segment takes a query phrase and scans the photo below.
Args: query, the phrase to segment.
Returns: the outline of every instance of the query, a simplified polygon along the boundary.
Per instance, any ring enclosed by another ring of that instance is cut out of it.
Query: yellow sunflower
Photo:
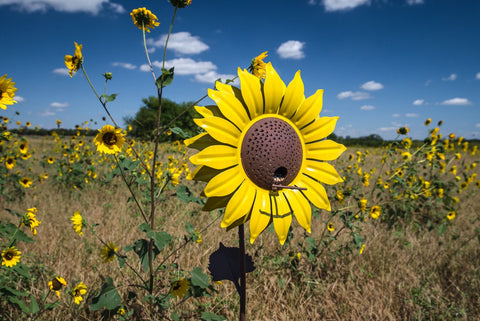
[[[87,287],[82,281],[72,290],[71,295],[73,296],[74,300],[74,301],[78,306],[83,299],[82,295],[85,295],[87,291]]]
[[[37,233],[36,227],[38,227],[41,223],[41,221],[38,221],[36,217],[36,213],[38,212],[36,207],[34,207],[28,209],[24,217],[23,222],[26,226],[29,226],[33,235],[36,235]]]
[[[21,256],[21,252],[13,246],[2,251],[1,255],[2,257],[2,265],[4,265],[7,267],[12,267],[16,265],[20,260]]]
[[[26,154],[28,151],[28,145],[27,141],[22,141],[19,145],[19,150],[21,154]]]
[[[72,77],[74,72],[77,72],[78,70],[81,66],[83,62],[82,49],[82,45],[79,45],[75,42],[74,41],[75,47],[75,52],[73,56],[71,55],[65,55],[64,61],[66,66],[69,70],[69,74],[71,78]],[[59,121],[57,119],[57,125],[59,125]]]
[[[149,10],[144,7],[142,8],[133,9],[131,13],[130,14],[135,25],[140,29],[150,32],[150,29],[157,27],[160,23],[157,21],[158,19],[155,14],[154,14]]]
[[[381,213],[381,207],[379,206],[373,206],[370,210],[370,215],[374,220],[378,219]]]
[[[79,236],[83,236],[83,232],[82,229],[84,225],[83,218],[79,211],[76,211],[71,218],[72,224],[74,230]]]
[[[24,188],[29,188],[32,184],[32,180],[28,177],[24,177],[20,179],[19,182]]]
[[[261,54],[252,60],[251,63],[250,67],[248,68],[250,72],[259,78],[265,78],[266,69],[266,63],[262,60],[267,57],[267,51],[266,51]]]
[[[175,281],[172,285],[170,290],[170,294],[177,298],[183,298],[186,294],[190,286],[190,282],[187,280],[183,278],[182,279]]]
[[[192,175],[193,179],[208,182],[203,192],[208,198],[203,210],[210,210],[226,206],[221,226],[231,228],[242,224],[250,219],[250,241],[253,243],[260,233],[272,222],[281,244],[285,242],[293,215],[302,227],[311,232],[311,204],[322,209],[330,210],[330,203],[325,189],[321,183],[334,184],[342,181],[334,167],[324,161],[334,160],[345,150],[344,146],[325,138],[334,131],[338,117],[319,117],[323,101],[323,90],[319,90],[313,95],[305,99],[303,82],[298,71],[287,87],[270,63],[267,63],[265,82],[244,70],[238,69],[241,89],[217,82],[216,86],[217,90],[209,90],[208,95],[218,106],[196,107],[196,110],[205,118],[195,119],[195,123],[207,131],[184,142],[190,147],[201,151],[189,159],[192,163],[199,166]]]
[[[58,298],[60,299],[60,294],[59,290],[61,290],[65,285],[66,287],[67,283],[62,277],[54,277],[56,278],[48,282],[49,289],[53,292],[55,292]]]
[[[116,254],[115,253],[119,248],[111,241],[110,240],[100,251],[100,255],[105,263],[112,262],[115,258]]]
[[[115,154],[121,151],[124,143],[125,143],[125,139],[121,128],[116,128],[110,125],[105,125],[99,131],[99,132],[94,139],[94,143],[95,143],[97,147],[97,151],[107,154]]]
[[[14,157],[8,156],[5,161],[5,165],[8,170],[9,168],[9,170],[14,168],[16,164],[16,159]]]
[[[6,74],[1,77],[0,78],[0,108],[5,110],[7,108],[6,105],[11,105],[17,102],[14,99],[17,88],[14,87],[15,83],[16,82],[11,82],[12,78],[6,79],[7,75]],[[8,122],[8,118],[5,118],[7,121]]]

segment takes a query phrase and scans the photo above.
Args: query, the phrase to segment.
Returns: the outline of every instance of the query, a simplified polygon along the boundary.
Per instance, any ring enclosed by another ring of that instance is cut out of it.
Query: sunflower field
[[[39,128],[29,122],[14,131],[9,128],[17,121],[0,115],[0,320],[421,320],[472,320],[480,317],[480,248],[478,143],[442,131],[442,120],[426,119],[424,140],[412,140],[408,127],[397,128],[398,138],[380,147],[350,147],[336,142],[333,134],[338,117],[322,116],[323,89],[306,98],[299,71],[292,80],[282,80],[263,52],[237,71],[239,86],[231,85],[234,79],[216,82],[206,94],[216,105],[202,106],[202,99],[185,109],[198,112],[196,135],[174,125],[161,125],[160,117],[151,140],[136,139],[130,127],[122,128],[108,111],[117,94],[99,94],[87,76],[81,44],[74,42],[73,55],[66,54],[64,61],[71,75],[82,72],[105,115],[105,124],[92,135],[93,119],[86,120],[69,135],[52,129],[47,136],[35,135]],[[144,7],[131,11],[132,22],[144,39],[146,60],[150,61],[144,33],[159,27],[156,15]],[[151,87],[161,112],[163,92],[175,85],[173,69],[162,68],[161,76],[151,70],[155,80]],[[5,74],[0,79],[0,108],[15,108],[16,83]],[[187,0],[171,1],[174,17],[191,3]],[[165,143],[165,137],[173,134],[181,140]],[[106,89],[112,73],[103,73]]]

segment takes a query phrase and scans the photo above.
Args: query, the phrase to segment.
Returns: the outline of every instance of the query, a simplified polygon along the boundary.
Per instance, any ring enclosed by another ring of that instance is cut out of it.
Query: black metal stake
[[[240,267],[240,316],[239,321],[246,321],[246,285],[245,252],[245,241],[244,224],[242,224],[238,227],[239,243],[239,257],[240,263],[239,261]]]

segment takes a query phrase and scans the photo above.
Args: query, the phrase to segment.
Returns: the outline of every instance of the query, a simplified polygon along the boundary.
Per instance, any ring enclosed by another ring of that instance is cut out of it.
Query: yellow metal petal
[[[304,94],[304,87],[303,82],[300,76],[300,71],[297,72],[292,80],[289,84],[286,89],[285,95],[279,110],[278,114],[285,116],[287,118],[291,118],[292,116],[297,110],[301,105],[305,99]]]
[[[311,233],[311,207],[308,201],[302,193],[298,190],[290,190],[284,192],[284,196],[285,196],[293,212],[298,223],[309,233]]]
[[[269,193],[268,191],[257,189],[257,194],[252,211],[250,221],[250,242],[253,243],[260,233],[268,226],[271,221],[271,203]]]
[[[211,137],[208,133],[205,132],[184,141],[185,145],[191,148],[199,150],[202,150],[212,145],[217,145],[221,144],[221,143]]]
[[[339,157],[346,149],[346,147],[331,140],[324,140],[308,144],[305,145],[307,150],[306,157],[307,159],[320,160],[333,160]]]
[[[303,136],[305,143],[308,143],[320,140],[326,137],[332,133],[335,129],[336,123],[339,117],[335,116],[336,117],[324,117],[318,118],[312,123],[305,127],[300,130]]]
[[[204,149],[198,153],[190,157],[190,161],[195,165],[205,165],[217,169],[222,169],[233,166],[238,164],[238,160],[236,154],[237,149],[226,145],[214,145],[208,147]]]
[[[225,84],[219,81],[218,80],[215,84],[215,89],[218,89],[216,90],[224,92],[234,95],[234,93],[233,89],[231,85]]]
[[[252,208],[255,198],[255,188],[250,185],[247,181],[244,181],[240,187],[235,191],[232,197],[228,203],[226,207],[224,216],[221,225],[222,229],[223,228],[227,227],[234,223],[241,218],[249,214]]]
[[[289,206],[285,198],[280,193],[279,196],[272,196],[273,212],[273,222],[275,230],[281,244],[282,245],[285,243],[291,223],[292,219],[291,211]]]
[[[292,120],[299,129],[310,123],[314,120],[318,118],[323,106],[323,89],[318,89],[315,94],[307,98],[298,109],[296,113],[293,117]]]
[[[207,131],[209,135],[218,141],[232,146],[236,147],[238,143],[238,140],[241,134],[237,127],[236,127],[229,121],[219,117],[208,117],[206,118],[198,119],[194,119],[194,122],[200,127]]]
[[[259,78],[253,75],[246,71],[242,71],[239,67],[238,70],[238,74],[240,79],[242,96],[250,114],[250,118],[253,119],[259,115],[263,114],[263,94],[261,88],[261,82]]]
[[[209,89],[208,92],[210,98],[216,102],[222,114],[229,120],[236,125],[239,129],[243,129],[250,119],[244,106],[241,101],[237,99],[234,95],[226,92],[222,92]]]
[[[344,181],[333,166],[325,162],[310,160],[306,160],[306,166],[303,173],[311,177],[320,182],[326,184],[331,185]]]
[[[266,64],[266,75],[264,85],[265,107],[265,114],[276,114],[279,108],[284,95],[286,90],[286,86],[277,73],[270,62]]]
[[[330,212],[331,208],[325,188],[321,184],[308,177],[303,175],[301,180],[297,183],[298,187],[303,187],[307,189],[301,191],[310,202],[318,208],[323,209],[329,210]]]
[[[188,177],[186,178],[191,179],[193,179],[199,181],[207,182],[212,178],[224,170],[214,169],[207,166],[200,166],[195,169],[195,171]]]
[[[239,171],[239,166],[235,166],[222,172],[210,180],[206,186],[204,190],[204,194],[208,197],[217,196],[225,196],[233,193],[244,180],[242,176]]]
[[[225,207],[227,205],[231,195],[226,195],[228,196],[216,197],[209,197],[204,205],[202,209],[204,211],[212,211],[212,210]]]
[[[200,115],[204,117],[208,117],[213,116],[220,117],[224,118],[219,109],[218,106],[214,105],[210,105],[208,106],[196,106],[194,107],[195,109]]]

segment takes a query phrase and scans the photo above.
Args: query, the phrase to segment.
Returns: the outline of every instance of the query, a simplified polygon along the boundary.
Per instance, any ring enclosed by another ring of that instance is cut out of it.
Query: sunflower
[[[447,219],[449,220],[453,220],[455,218],[456,214],[456,213],[455,211],[451,211],[447,213]]]
[[[55,162],[55,158],[53,156],[49,156],[51,157],[48,157],[47,161],[49,164],[53,164]]]
[[[266,69],[266,63],[262,60],[267,57],[267,51],[265,51],[251,61],[251,64],[248,70],[257,77],[260,78],[265,78]]]
[[[106,125],[101,128],[98,133],[93,140],[97,147],[97,151],[107,154],[115,154],[121,151],[125,140],[124,136],[121,128],[116,128],[110,125]]]
[[[158,19],[155,14],[154,14],[149,10],[144,7],[143,8],[133,9],[131,13],[130,14],[132,18],[134,24],[140,29],[150,32],[150,29],[157,27],[160,23],[157,21]]]
[[[429,119],[426,119],[424,123],[426,125],[424,126],[429,126],[431,122],[431,118],[427,118]]]
[[[66,287],[67,283],[62,277],[55,277],[53,280],[49,281],[48,285],[50,290],[53,292],[55,292],[58,298],[60,299],[60,294],[59,290],[61,290],[65,285]]]
[[[217,82],[216,86],[217,90],[209,90],[208,95],[218,106],[195,107],[204,118],[193,121],[207,131],[186,141],[187,146],[201,151],[189,159],[193,164],[200,165],[192,175],[193,179],[208,182],[203,192],[208,198],[203,209],[208,211],[217,208],[226,207],[221,226],[231,228],[242,224],[250,219],[250,241],[253,243],[260,233],[272,222],[281,244],[285,242],[293,215],[304,229],[311,233],[311,203],[318,208],[330,210],[331,206],[325,189],[321,183],[334,184],[342,181],[334,167],[324,161],[336,159],[346,148],[342,145],[324,138],[333,133],[338,117],[319,117],[323,100],[323,90],[319,90],[305,100],[303,83],[299,71],[287,87],[270,63],[267,63],[265,82],[245,70],[237,69],[242,89]]]
[[[381,207],[379,206],[373,206],[370,210],[370,215],[374,220],[378,219],[381,213]]]
[[[100,255],[105,263],[106,263],[110,262],[114,260],[116,254],[115,253],[119,248],[111,241],[110,240],[100,251]]]
[[[21,154],[26,154],[28,151],[28,145],[27,141],[22,141],[19,145],[19,150]]]
[[[183,278],[182,279],[175,281],[172,285],[170,290],[170,294],[177,298],[183,298],[186,294],[190,286],[190,282],[187,280]]]
[[[78,70],[81,66],[83,62],[82,51],[82,47],[81,43],[79,46],[76,42],[74,42],[75,46],[75,52],[73,56],[71,55],[65,55],[64,61],[66,66],[69,70],[69,73],[70,77],[73,77],[73,73],[78,71]],[[59,125],[59,121],[57,119],[57,125]]]
[[[335,230],[334,225],[331,221],[330,223],[328,223],[327,227],[328,231],[333,232]]]
[[[33,235],[36,235],[37,233],[36,227],[38,227],[41,223],[41,221],[38,221],[36,217],[37,209],[38,208],[34,207],[28,209],[23,219],[23,223],[27,226],[29,226]]]
[[[16,163],[16,159],[14,157],[8,156],[5,161],[5,165],[8,170],[9,168],[9,170],[15,167]]]
[[[73,296],[75,304],[79,305],[80,303],[83,299],[82,295],[85,295],[87,291],[87,287],[82,281],[72,290],[71,295]]]
[[[83,229],[84,223],[83,218],[80,213],[79,211],[76,211],[71,218],[71,219],[73,226],[74,231],[80,236],[84,235],[83,234],[82,227]]]
[[[19,182],[24,188],[29,188],[32,184],[32,180],[28,177],[24,177],[20,179]]]
[[[20,260],[21,256],[21,252],[13,246],[2,251],[1,255],[2,257],[2,265],[4,265],[7,267],[12,267],[16,265]]]
[[[14,87],[15,83],[16,82],[11,82],[12,78],[6,79],[7,75],[6,74],[1,77],[0,78],[0,108],[5,110],[7,108],[6,105],[11,105],[17,102],[13,98],[15,97],[15,93],[18,89]],[[6,117],[7,121],[8,123],[8,117],[7,119]]]

